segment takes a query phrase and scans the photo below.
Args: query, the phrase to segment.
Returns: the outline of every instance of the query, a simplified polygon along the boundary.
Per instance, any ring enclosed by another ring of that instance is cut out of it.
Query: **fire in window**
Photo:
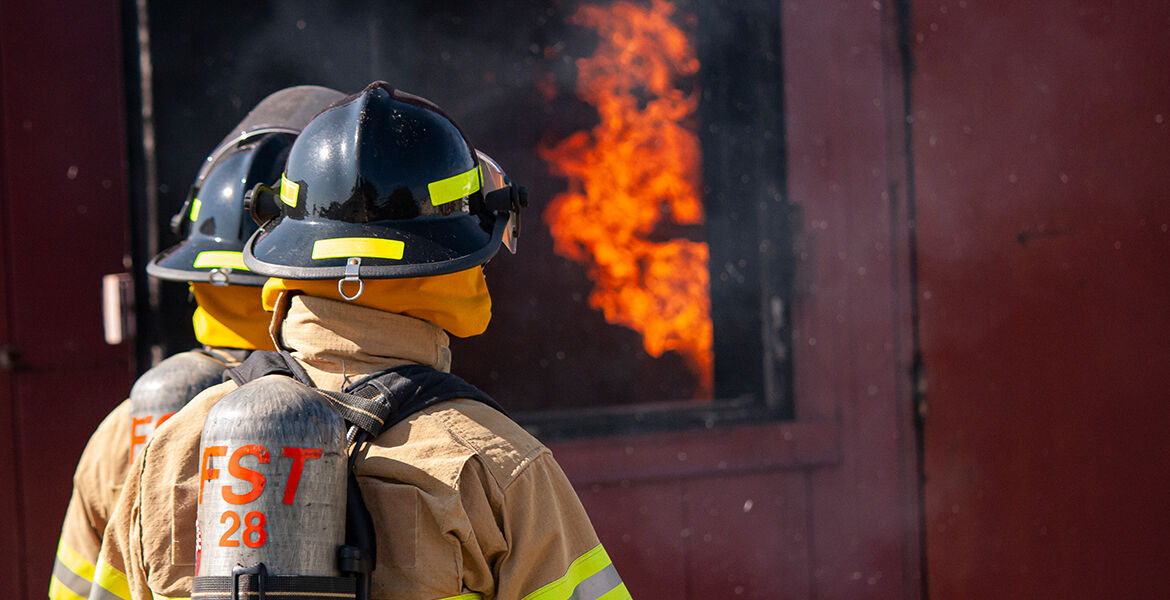
[[[515,180],[527,186],[531,200],[516,256],[500,255],[484,268],[493,297],[493,322],[484,336],[452,340],[454,371],[499,399],[514,415],[543,435],[580,435],[786,416],[786,316],[790,285],[789,210],[783,199],[782,102],[775,2],[698,3],[691,0],[625,0],[576,3],[550,0],[521,0],[487,10],[473,1],[323,4],[307,0],[290,0],[274,7],[209,0],[197,7],[188,3],[150,3],[159,224],[175,211],[203,155],[248,106],[280,87],[311,82],[353,92],[376,78],[432,99],[457,120],[475,145],[496,159]],[[167,308],[168,352],[189,347],[189,312]],[[195,55],[190,39],[201,39],[201,47],[231,49],[212,55]],[[182,307],[186,291],[175,289],[163,307]]]
[[[578,59],[577,95],[598,110],[599,123],[590,130],[576,133],[552,146],[541,148],[540,154],[554,172],[567,178],[570,190],[556,194],[544,212],[558,254],[585,266],[594,286],[588,297],[590,307],[602,311],[607,322],[635,330],[642,336],[643,351],[654,357],[675,351],[695,378],[695,399],[712,398],[712,345],[706,243],[681,237],[658,239],[672,226],[695,226],[703,224],[700,177],[701,165],[698,139],[694,132],[697,95],[678,86],[692,84],[699,65],[690,40],[671,19],[674,5],[658,0],[649,6],[624,1],[608,6],[583,6],[570,21],[596,30],[601,38],[593,55]]]

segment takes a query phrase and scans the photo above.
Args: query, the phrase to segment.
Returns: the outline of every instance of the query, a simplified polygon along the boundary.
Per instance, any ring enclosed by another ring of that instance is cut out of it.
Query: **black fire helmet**
[[[293,145],[279,191],[281,214],[265,222],[244,246],[244,263],[256,274],[302,280],[336,279],[350,281],[428,276],[457,272],[488,262],[504,239],[518,231],[519,208],[526,203],[522,188],[507,181],[501,189],[487,188],[476,151],[453,120],[430,101],[399,91],[380,80],[329,108],[311,122]]]
[[[170,224],[177,234],[185,234],[185,240],[155,256],[147,266],[147,274],[165,280],[260,286],[267,277],[249,273],[242,259],[243,242],[257,229],[246,205],[248,195],[257,184],[273,184],[278,181],[294,138],[316,114],[345,95],[338,91],[318,86],[295,86],[278,91],[263,99],[223,140],[207,158],[195,179],[186,202]]]

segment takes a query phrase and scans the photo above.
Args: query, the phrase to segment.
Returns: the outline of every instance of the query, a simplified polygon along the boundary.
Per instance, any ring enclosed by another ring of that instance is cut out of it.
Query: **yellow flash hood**
[[[403,314],[430,322],[458,337],[468,337],[481,334],[486,330],[491,318],[491,301],[482,267],[478,267],[445,275],[412,278],[365,280],[363,292],[353,303],[357,305],[392,313]],[[263,287],[263,308],[272,312],[281,291],[298,291],[311,296],[340,301],[347,301],[338,293],[338,280],[301,280],[270,278]]]
[[[249,286],[216,286],[209,283],[191,283],[190,287],[198,305],[193,317],[194,332],[199,343],[211,346],[257,350],[275,350],[268,331],[271,316],[261,304],[261,288]]]

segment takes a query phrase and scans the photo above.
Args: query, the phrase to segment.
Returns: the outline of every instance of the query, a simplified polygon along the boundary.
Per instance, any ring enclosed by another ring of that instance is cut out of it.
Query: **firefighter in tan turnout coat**
[[[316,116],[294,144],[280,187],[280,213],[267,220],[245,246],[244,262],[252,272],[272,277],[264,287],[264,302],[273,312],[270,334],[294,370],[324,394],[350,389],[365,376],[391,368],[422,369],[444,376],[452,364],[447,335],[470,336],[485,331],[492,306],[481,267],[504,241],[513,250],[523,196],[490,159],[474,150],[456,125],[433,104],[377,82]],[[469,395],[430,404],[357,447],[353,469],[376,533],[376,557],[368,597],[378,599],[618,600],[630,598],[569,482],[548,449],[494,407]],[[259,550],[298,533],[265,511],[308,501],[316,460],[306,460],[303,448],[205,446],[199,453],[210,411],[275,376],[270,375],[238,387],[234,380],[206,390],[156,432],[129,473],[126,491],[107,529],[91,599],[192,598],[192,582],[208,575],[195,565],[211,552]],[[225,500],[236,509],[208,517],[207,506]],[[195,598],[229,598],[229,591],[197,592]],[[300,597],[354,598],[342,593]],[[280,571],[274,558],[266,572]],[[240,598],[257,596],[241,587]],[[242,575],[264,581],[267,574]]]
[[[197,306],[193,319],[195,336],[204,347],[170,357],[143,374],[135,384],[129,397],[105,418],[87,444],[75,472],[73,492],[63,525],[49,591],[52,600],[71,600],[89,595],[102,536],[129,466],[156,428],[199,392],[222,381],[224,369],[237,364],[249,351],[274,349],[267,331],[270,316],[261,306],[260,290],[266,278],[243,271],[242,244],[256,228],[244,207],[245,194],[256,183],[273,181],[280,173],[294,136],[315,114],[343,94],[325,88],[302,86],[277,92],[258,104],[209,156],[192,187],[192,193],[174,223],[176,233],[186,231],[186,240],[154,257],[147,269],[150,275],[165,280],[189,282]]]

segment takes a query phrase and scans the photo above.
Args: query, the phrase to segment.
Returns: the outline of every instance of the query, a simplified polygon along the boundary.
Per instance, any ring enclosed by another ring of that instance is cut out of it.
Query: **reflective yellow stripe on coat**
[[[51,577],[48,595],[51,600],[86,600],[85,596],[77,594],[60,579],[55,574]]]
[[[90,592],[89,600],[132,600],[125,574],[101,560],[99,560],[96,570],[94,584]]]
[[[522,600],[632,600],[630,595],[603,547],[599,545],[572,563],[563,577],[526,596]]]
[[[49,598],[53,600],[71,600],[84,599],[88,594],[96,568],[87,559],[65,544],[62,539],[59,545],[53,569],[49,591]]]

